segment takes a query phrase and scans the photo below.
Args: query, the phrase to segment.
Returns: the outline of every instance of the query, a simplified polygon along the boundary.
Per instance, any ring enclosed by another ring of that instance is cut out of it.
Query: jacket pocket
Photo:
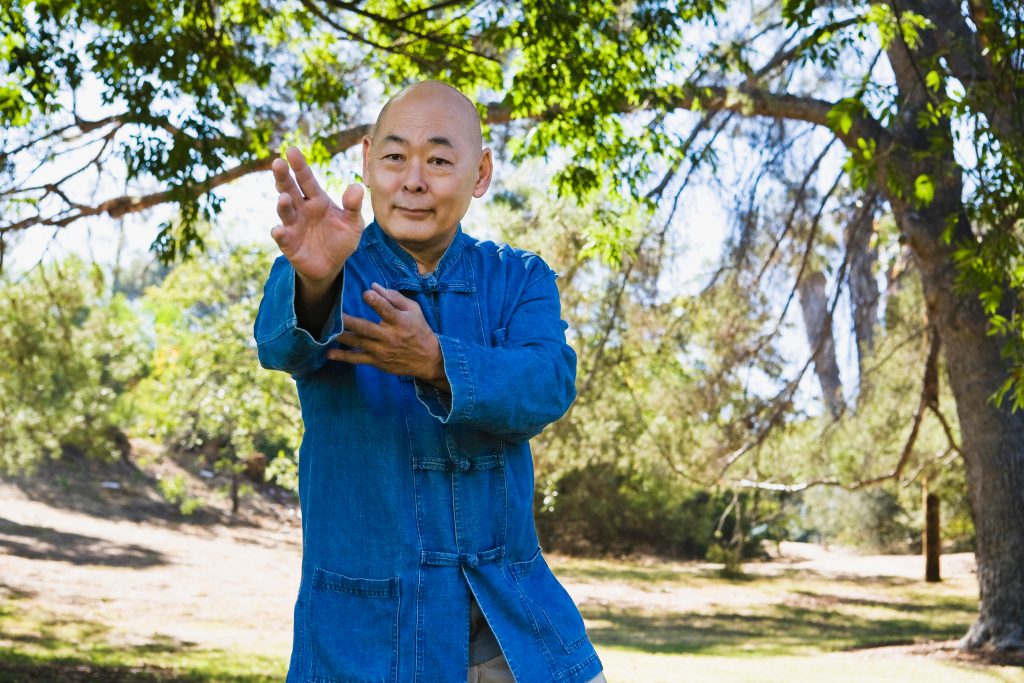
[[[315,567],[307,620],[311,654],[308,681],[312,683],[395,683],[397,676],[398,617],[399,609],[399,578],[380,579],[353,578]]]
[[[554,655],[557,651],[552,648],[560,647],[566,653],[571,653],[587,642],[587,635],[582,618],[572,599],[550,570],[538,548],[533,557],[528,561],[510,564],[509,569],[519,589],[520,594],[536,625],[543,643]]]

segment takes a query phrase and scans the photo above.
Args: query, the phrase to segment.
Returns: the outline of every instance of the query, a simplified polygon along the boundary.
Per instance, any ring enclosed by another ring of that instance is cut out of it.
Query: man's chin
[[[408,220],[401,217],[392,216],[386,225],[381,223],[382,229],[396,241],[420,244],[428,244],[446,240],[454,234],[455,229],[446,230],[439,228],[435,220]]]

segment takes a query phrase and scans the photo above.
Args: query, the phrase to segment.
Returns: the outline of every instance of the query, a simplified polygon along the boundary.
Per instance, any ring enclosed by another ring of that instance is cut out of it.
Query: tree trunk
[[[921,273],[929,319],[941,337],[950,385],[955,399],[962,437],[961,447],[966,467],[968,492],[976,531],[976,558],[980,594],[979,617],[960,644],[970,648],[1024,649],[1024,412],[1012,413],[1008,407],[998,408],[989,400],[1008,375],[1009,368],[1000,354],[998,339],[987,334],[988,323],[975,294],[959,295],[954,289],[955,270],[951,248],[940,239],[947,215],[956,214],[965,226],[967,221],[959,204],[961,193],[959,173],[955,173],[936,194],[936,202],[925,210],[915,210],[901,202],[892,202],[900,227],[910,238],[909,242]]]
[[[928,483],[926,478],[922,484],[923,498],[923,505],[925,517],[923,544],[925,559],[925,582],[941,582],[940,566],[941,546],[940,501],[937,495],[928,491]]]
[[[231,474],[230,494],[231,506],[231,515],[233,519],[237,515],[239,508],[239,473],[232,467]]]
[[[879,291],[874,271],[878,260],[878,248],[871,245],[871,239],[874,233],[874,216],[878,198],[877,192],[873,191],[865,194],[862,200],[862,204],[852,216],[846,227],[845,236],[849,267],[848,281],[853,314],[854,334],[857,346],[859,374],[863,373],[865,366],[865,357],[874,350],[874,332],[878,315]]]
[[[956,404],[961,432],[961,444],[975,529],[976,558],[980,597],[978,618],[960,644],[969,648],[1024,649],[1024,411],[1012,413],[1008,407],[996,408],[990,398],[1007,378],[1010,368],[1000,353],[1000,339],[987,334],[989,323],[974,292],[961,294],[955,289],[956,267],[952,254],[958,242],[973,243],[976,239],[963,204],[962,173],[954,154],[951,126],[947,119],[928,129],[917,125],[930,102],[920,67],[942,53],[935,39],[955,30],[955,22],[964,22],[955,3],[914,2],[905,8],[924,13],[937,22],[937,31],[922,32],[920,45],[913,51],[898,38],[888,47],[887,54],[900,95],[900,108],[890,131],[895,144],[882,152],[886,161],[877,166],[879,187],[883,187],[921,275],[929,322],[940,336],[950,385]],[[912,182],[926,173],[934,185],[934,198],[924,206],[914,203]],[[950,219],[956,218],[951,240],[942,239]]]
[[[837,362],[831,315],[829,315],[825,276],[822,272],[815,270],[804,275],[799,286],[799,296],[808,342],[813,355],[815,371],[821,387],[824,401],[832,416],[839,417],[844,407],[841,381]]]

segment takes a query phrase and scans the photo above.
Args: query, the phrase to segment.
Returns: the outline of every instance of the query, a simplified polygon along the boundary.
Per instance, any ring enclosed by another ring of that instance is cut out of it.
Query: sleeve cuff
[[[443,335],[437,335],[443,358],[445,373],[451,388],[451,395],[419,380],[414,381],[417,397],[431,415],[443,423],[456,423],[468,421],[472,414],[475,397],[475,386],[472,380],[465,346],[459,339]]]
[[[275,262],[271,277],[267,284],[254,330],[260,362],[264,367],[284,370],[295,376],[309,374],[325,364],[327,351],[334,346],[334,339],[344,331],[341,303],[344,285],[344,276],[330,311],[317,337],[299,326],[295,310],[296,274],[282,257]]]
[[[341,303],[343,299],[344,289],[345,284],[344,271],[339,275],[341,281],[331,309],[326,319],[318,337],[315,341],[322,344],[328,344],[333,342],[334,338],[341,334],[344,330],[343,315]],[[294,291],[292,298],[294,314]]]

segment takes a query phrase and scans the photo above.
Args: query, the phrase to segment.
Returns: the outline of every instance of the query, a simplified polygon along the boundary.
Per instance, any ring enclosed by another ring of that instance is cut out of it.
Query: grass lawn
[[[775,567],[762,573],[756,565],[749,565],[750,575],[728,581],[707,565],[688,563],[629,562],[559,558],[553,563],[557,574],[566,582],[601,585],[611,597],[632,595],[632,600],[582,601],[581,609],[610,681],[664,682],[713,681],[717,683],[906,682],[939,683],[1024,682],[1024,667],[970,664],[954,659],[949,642],[965,634],[977,611],[976,584],[962,577],[933,585],[908,577],[823,572]],[[914,655],[921,651],[932,651],[933,656]]]
[[[186,682],[265,683],[284,680],[287,663],[281,658],[241,652],[205,649],[155,634],[147,643],[127,645],[112,626],[100,622],[66,618],[33,608],[22,600],[10,600],[0,606],[0,683],[77,683],[81,681],[123,682],[176,681]]]
[[[951,581],[935,586],[901,577],[831,576],[789,569],[732,581],[720,578],[707,566],[694,564],[589,560],[556,557],[551,560],[557,574],[570,585],[590,596],[580,602],[592,638],[604,662],[608,681],[651,683],[697,681],[733,683],[885,681],[935,683],[1024,682],[1024,668],[967,664],[943,656],[918,657],[893,646],[952,640],[963,633],[973,618],[977,606],[970,583]],[[156,634],[145,642],[127,643],[115,625],[62,615],[36,606],[30,597],[8,592],[6,601],[0,604],[0,681],[190,681],[259,682],[284,680],[285,659],[240,651],[210,649]]]

